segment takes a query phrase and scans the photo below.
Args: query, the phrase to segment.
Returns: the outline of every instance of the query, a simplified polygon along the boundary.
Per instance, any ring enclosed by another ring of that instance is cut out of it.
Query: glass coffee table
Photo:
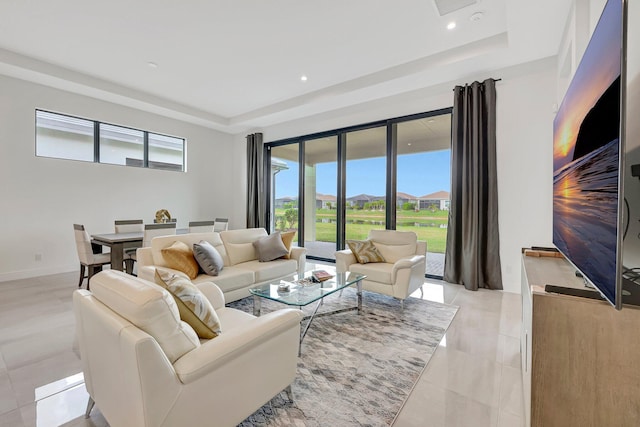
[[[362,281],[367,276],[360,274],[347,272],[337,274],[332,278],[319,283],[314,283],[310,281],[311,273],[305,278],[299,279],[294,275],[291,280],[280,280],[250,288],[249,292],[253,295],[254,303],[253,314],[260,317],[262,298],[267,299],[291,306],[301,308],[315,302],[318,302],[311,315],[305,316],[307,323],[303,328],[300,339],[301,344],[314,318],[348,311],[357,310],[358,314],[362,314]],[[324,298],[352,285],[357,285],[357,305],[330,311],[324,312],[318,314],[318,310],[323,303]],[[289,285],[289,291],[280,290],[282,285]]]

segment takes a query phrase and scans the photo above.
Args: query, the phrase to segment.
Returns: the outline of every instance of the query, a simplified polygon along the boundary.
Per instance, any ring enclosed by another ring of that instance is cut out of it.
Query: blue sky
[[[438,151],[398,156],[398,180],[397,191],[411,194],[418,197],[441,190],[450,191],[450,150]],[[372,158],[374,159],[351,160],[347,162],[347,197],[363,194],[378,196],[385,195],[385,186],[386,158]],[[276,198],[297,196],[298,182],[298,164],[286,161],[290,169],[279,172],[276,176]],[[317,193],[336,195],[336,162],[318,164],[316,172]]]

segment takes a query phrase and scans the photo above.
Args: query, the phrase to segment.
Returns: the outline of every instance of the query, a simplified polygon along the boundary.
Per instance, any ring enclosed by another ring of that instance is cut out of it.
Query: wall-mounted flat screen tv
[[[588,283],[596,287],[605,298],[619,310],[622,306],[621,248],[622,244],[622,178],[624,123],[626,0],[608,0],[587,47],[571,81],[554,121],[553,166],[553,243],[559,250],[581,273]]]

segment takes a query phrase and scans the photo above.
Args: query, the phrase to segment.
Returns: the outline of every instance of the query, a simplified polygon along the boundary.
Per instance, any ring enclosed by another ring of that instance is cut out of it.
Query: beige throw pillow
[[[383,262],[385,262],[384,258],[379,252],[375,246],[372,241],[368,240],[361,241],[357,240],[347,240],[346,242],[349,248],[352,252],[360,264]]]
[[[202,292],[192,283],[189,280],[169,272],[156,269],[155,282],[162,287],[168,290],[177,304],[181,320],[189,324],[195,331],[199,338],[210,339],[217,337],[221,332],[221,328],[219,319],[213,307],[210,302]]]
[[[286,232],[281,232],[281,237],[282,241],[288,252],[288,253],[283,256],[284,259],[289,259],[291,258],[290,254],[293,241],[296,231],[288,231]]]
[[[192,249],[185,243],[180,241],[176,241],[168,247],[161,249],[162,257],[163,255],[167,267],[183,272],[191,279],[193,279],[197,277],[199,270],[199,266],[194,256]]]

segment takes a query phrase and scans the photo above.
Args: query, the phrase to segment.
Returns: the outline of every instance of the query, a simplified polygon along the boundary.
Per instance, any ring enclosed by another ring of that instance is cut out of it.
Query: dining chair
[[[224,231],[228,229],[228,218],[216,218],[215,220],[214,227],[213,231],[216,232]]]
[[[138,219],[136,220],[115,220],[114,222],[115,232],[117,233],[144,232],[144,223],[142,219]]]
[[[172,218],[168,219],[166,223],[173,223],[177,223],[177,218]],[[158,222],[155,218],[154,221],[155,224],[160,223],[164,223],[166,222]]]
[[[169,222],[167,223],[162,223],[144,224],[144,232],[142,244],[142,247],[150,247],[152,239],[159,236],[176,235],[176,222]],[[137,254],[133,253],[131,256],[133,260],[137,261]]]
[[[151,240],[155,237],[159,236],[172,235],[176,234],[176,222],[168,222],[170,223],[165,223],[145,224],[144,228],[143,247],[151,247]]]
[[[83,225],[77,224],[73,224],[76,247],[80,264],[80,274],[78,286],[80,288],[85,277],[87,278],[87,290],[90,290],[90,280],[93,275],[102,270],[102,266],[105,265],[110,264],[110,253],[94,253],[90,237]],[[85,276],[85,270],[87,270],[87,276]]]
[[[189,221],[189,233],[193,233],[214,232],[214,227],[215,221],[211,220],[212,221]]]
[[[119,233],[144,232],[144,223],[142,219],[137,220],[114,220],[115,233]],[[123,255],[123,259],[125,267],[125,271],[129,274],[133,274],[135,261],[134,257],[137,247],[124,249]]]

